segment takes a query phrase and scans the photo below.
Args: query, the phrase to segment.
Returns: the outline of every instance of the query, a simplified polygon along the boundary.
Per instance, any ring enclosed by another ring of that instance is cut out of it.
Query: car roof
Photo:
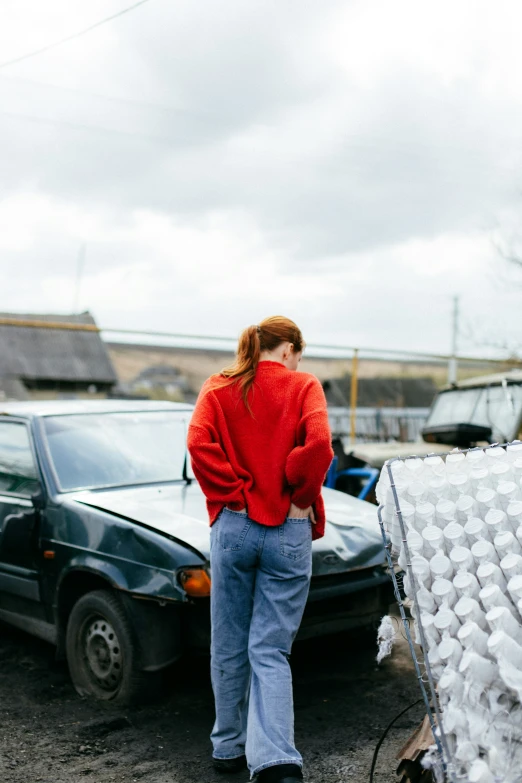
[[[0,416],[13,416],[27,418],[62,415],[104,413],[125,412],[178,411],[191,411],[194,407],[187,403],[174,403],[166,401],[133,400],[123,399],[102,399],[92,400],[76,399],[74,400],[42,400],[0,403]]]
[[[504,381],[511,383],[518,383],[522,384],[522,369],[512,369],[505,372],[470,378],[460,381],[456,385],[446,386],[442,391],[448,391],[454,389],[480,387],[494,385],[500,385]]]

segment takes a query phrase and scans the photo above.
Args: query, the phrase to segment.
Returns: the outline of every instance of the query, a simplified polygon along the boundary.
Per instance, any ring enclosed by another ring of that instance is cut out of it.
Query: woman
[[[302,758],[294,745],[292,683],[288,657],[303,615],[311,576],[311,542],[324,534],[325,517],[320,488],[333,456],[325,398],[320,382],[310,374],[296,372],[305,345],[300,330],[291,320],[277,315],[247,328],[240,336],[235,364],[207,381],[201,390],[189,428],[188,445],[195,473],[206,496],[211,528],[211,623],[211,673],[217,717],[211,735],[215,770],[222,772],[239,771],[247,766],[260,783],[296,783],[302,780]]]

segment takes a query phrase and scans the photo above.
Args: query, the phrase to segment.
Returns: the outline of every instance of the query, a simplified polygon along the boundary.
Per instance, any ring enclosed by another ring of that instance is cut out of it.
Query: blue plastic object
[[[379,476],[379,470],[374,468],[351,468],[340,471],[337,471],[338,457],[334,456],[326,477],[325,486],[336,489],[337,480],[342,476],[356,477],[363,478],[367,478],[367,480],[358,496],[359,499],[364,500],[375,486]]]

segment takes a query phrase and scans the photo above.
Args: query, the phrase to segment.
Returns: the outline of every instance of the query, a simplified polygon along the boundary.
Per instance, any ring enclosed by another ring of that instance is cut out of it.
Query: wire
[[[165,136],[159,136],[137,132],[130,132],[117,129],[111,129],[106,127],[89,124],[77,123],[64,120],[60,120],[16,113],[0,110],[0,114],[11,119],[20,120],[27,122],[65,127],[74,130],[88,131],[116,135],[120,135],[129,138],[137,138],[151,142],[163,142],[169,144],[173,143],[173,138]]]
[[[420,703],[424,701],[422,698],[414,702],[404,709],[390,722],[381,736],[378,742],[373,755],[369,778],[369,783],[373,783],[375,767],[377,762],[379,751],[389,731],[398,719],[408,711]]]
[[[33,51],[7,61],[0,63],[0,69],[39,55],[65,43],[82,36],[95,29],[121,16],[130,12],[149,1],[150,0],[138,0],[140,1],[110,16],[105,18],[86,28],[64,38]]]

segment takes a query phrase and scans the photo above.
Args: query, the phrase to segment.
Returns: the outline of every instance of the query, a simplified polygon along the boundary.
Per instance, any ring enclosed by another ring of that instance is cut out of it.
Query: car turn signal
[[[207,571],[202,568],[188,568],[180,571],[178,575],[180,583],[187,594],[193,597],[206,597],[210,596],[211,586],[211,581]]]

